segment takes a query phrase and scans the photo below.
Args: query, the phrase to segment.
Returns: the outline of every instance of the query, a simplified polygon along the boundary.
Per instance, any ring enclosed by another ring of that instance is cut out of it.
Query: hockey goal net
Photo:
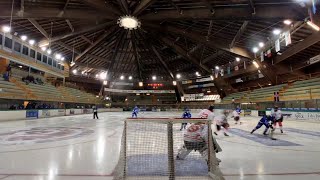
[[[207,180],[211,179],[218,180],[223,180],[222,174],[219,168],[215,153],[214,140],[212,139],[211,122],[203,119],[183,119],[161,118],[144,118],[142,119],[128,119],[125,121],[123,133],[119,160],[114,172],[114,180],[130,179],[149,180],[167,179],[171,180],[178,179],[185,180],[194,179]],[[208,128],[204,131],[208,138],[201,143],[192,144],[184,142],[184,129],[180,130],[182,123],[188,123],[187,128],[195,124],[199,124],[204,128]]]

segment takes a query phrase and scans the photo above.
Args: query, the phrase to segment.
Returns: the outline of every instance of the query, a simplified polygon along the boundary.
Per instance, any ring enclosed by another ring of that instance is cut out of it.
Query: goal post
[[[135,179],[140,180],[156,180],[161,179],[176,180],[189,180],[194,179],[207,180],[211,179],[218,180],[224,180],[217,161],[214,146],[214,141],[212,135],[211,127],[212,123],[205,119],[198,119],[194,118],[190,119],[172,118],[144,118],[134,119],[130,118],[125,120],[118,163],[113,173],[115,180]],[[200,122],[206,130],[208,139],[203,143],[196,147],[191,143],[186,143],[184,140],[184,130],[181,130],[181,123],[189,123],[187,127]]]

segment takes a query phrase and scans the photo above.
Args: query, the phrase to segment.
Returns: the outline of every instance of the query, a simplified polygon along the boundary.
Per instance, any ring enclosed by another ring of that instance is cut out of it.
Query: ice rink
[[[83,115],[31,120],[0,122],[0,179],[10,180],[112,180],[113,171],[118,159],[124,118],[131,116],[131,112],[110,112],[99,114],[100,120],[93,120],[91,115]],[[249,180],[296,180],[300,179],[315,180],[320,180],[320,122],[284,121],[284,135],[276,130],[275,137],[279,140],[273,141],[261,136],[264,126],[251,136],[249,132],[255,127],[260,118],[248,117],[242,118],[243,125],[235,125],[233,121],[229,119],[231,127],[229,132],[230,136],[226,138],[221,132],[216,139],[224,151],[217,155],[222,161],[220,167],[227,180],[236,180],[240,179]],[[182,112],[173,113],[169,112],[147,112],[139,115],[143,117],[180,117]],[[174,131],[179,131],[179,128],[175,127]]]

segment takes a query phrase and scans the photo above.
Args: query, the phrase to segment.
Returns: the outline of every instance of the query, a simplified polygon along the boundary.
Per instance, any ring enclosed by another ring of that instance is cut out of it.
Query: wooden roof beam
[[[77,61],[91,50],[98,45],[108,36],[113,32],[115,28],[112,28],[110,29],[106,32],[101,35],[95,42],[85,49],[82,53],[77,56],[76,55],[75,61]]]
[[[138,5],[135,10],[134,9],[133,15],[137,16],[145,9],[155,2],[155,0],[140,0],[140,4],[138,4]]]
[[[309,47],[319,42],[320,40],[320,32],[314,32],[314,33],[302,41],[292,46],[285,51],[284,51],[280,57],[278,54],[274,60],[274,64],[277,64],[300,52]]]
[[[78,35],[86,33],[92,31],[96,31],[104,28],[108,26],[113,24],[113,22],[106,22],[106,23],[95,25],[97,26],[92,26],[82,27],[81,29],[77,29],[73,32],[69,33],[67,33],[57,36],[53,37],[50,39],[52,43],[53,42],[58,41],[63,39]]]
[[[252,12],[248,11],[248,8],[244,6],[245,7],[238,7],[236,8],[232,7],[216,8],[214,13],[209,12],[202,9],[197,9],[183,10],[181,14],[174,10],[163,10],[159,11],[155,14],[156,13],[147,13],[139,18],[143,20],[154,21],[162,21],[163,19],[170,20],[186,20],[190,19],[191,20],[201,19],[224,20],[265,20],[269,19],[274,20],[282,20],[286,19],[297,20],[302,20],[308,16],[307,11],[303,14],[299,14],[295,8],[288,8],[288,6],[256,6],[255,8],[256,12],[253,16]]]
[[[238,56],[244,57],[248,58],[253,59],[253,54],[245,49],[237,47],[232,47],[234,48],[230,49],[228,44],[227,44],[221,40],[213,39],[208,38],[198,33],[189,31],[188,32],[181,29],[170,26],[171,27],[167,27],[167,30],[171,32],[179,34],[191,39],[191,40],[196,41],[196,42],[205,44],[210,47],[212,48],[219,49],[229,52]]]
[[[97,9],[100,11],[106,13],[104,14],[108,14],[108,12],[111,12],[116,15],[121,15],[122,13],[118,10],[119,9],[115,7],[111,5],[111,4],[104,0],[81,0],[88,5]]]
[[[236,42],[238,42],[241,37],[245,31],[247,26],[249,22],[250,21],[244,21],[244,22],[233,39],[230,45],[230,49],[231,49],[235,46]]]

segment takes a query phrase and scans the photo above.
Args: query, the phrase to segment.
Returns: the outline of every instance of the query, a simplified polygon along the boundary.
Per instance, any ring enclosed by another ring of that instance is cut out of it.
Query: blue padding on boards
[[[292,132],[301,134],[314,136],[319,137],[320,137],[320,132],[310,131],[298,129],[292,128],[285,128],[285,130]]]
[[[130,176],[168,176],[168,154],[143,154],[141,155],[135,155],[127,157],[127,175]],[[208,176],[208,169],[207,164],[205,160],[201,158],[196,158],[189,156],[184,160],[175,160],[175,164],[176,164],[175,168],[176,172],[175,171],[176,176]]]
[[[228,130],[230,131],[228,132],[232,132],[231,133],[239,136],[253,141],[267,146],[300,146],[302,145],[298,144],[283,140],[279,139],[275,140],[271,140],[269,136],[265,136],[260,134],[249,134],[251,133],[240,129],[233,128]]]

